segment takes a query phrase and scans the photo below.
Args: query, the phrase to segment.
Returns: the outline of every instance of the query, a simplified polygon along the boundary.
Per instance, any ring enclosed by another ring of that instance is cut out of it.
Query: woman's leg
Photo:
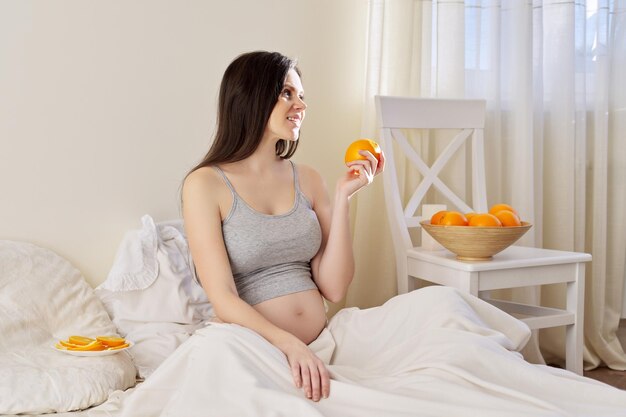
[[[285,355],[255,332],[240,326],[229,324],[213,324],[200,330],[179,347],[123,404],[122,416],[158,416],[165,415],[190,417],[199,416],[236,416],[240,417],[266,415],[290,417],[294,415],[321,416],[310,401],[295,387]]]
[[[431,286],[394,297],[381,306],[363,310],[355,308],[344,309],[336,314],[331,320],[328,327],[337,345],[332,358],[332,364],[368,367],[376,357],[387,356],[395,350],[403,351],[406,344],[417,346],[433,329],[448,328],[462,330],[489,338],[509,350],[519,350],[524,346],[530,335],[528,327],[523,323],[478,298],[449,287]]]

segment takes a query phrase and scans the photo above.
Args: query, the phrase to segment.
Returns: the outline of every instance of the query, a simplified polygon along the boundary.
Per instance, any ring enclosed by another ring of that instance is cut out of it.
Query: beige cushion
[[[0,247],[0,414],[62,412],[83,409],[105,401],[112,391],[125,389],[135,384],[135,370],[129,355],[125,352],[103,357],[76,357],[57,351],[52,347],[57,340],[65,339],[74,334],[92,336],[118,333],[100,301],[78,271],[68,261],[51,251],[29,243],[3,240]]]

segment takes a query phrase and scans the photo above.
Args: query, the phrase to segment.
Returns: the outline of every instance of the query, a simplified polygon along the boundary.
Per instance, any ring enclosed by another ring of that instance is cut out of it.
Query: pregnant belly
[[[255,309],[275,325],[293,334],[307,344],[316,339],[326,324],[326,314],[323,300],[318,290],[314,289],[290,294],[265,301],[254,306]]]

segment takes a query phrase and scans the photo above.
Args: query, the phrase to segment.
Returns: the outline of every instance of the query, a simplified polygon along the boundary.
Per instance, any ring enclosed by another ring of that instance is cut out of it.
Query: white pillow
[[[66,260],[49,250],[24,242],[1,240],[0,248],[0,414],[63,412],[87,408],[105,401],[111,392],[128,388],[135,384],[135,370],[129,356],[125,352],[103,357],[75,357],[55,350],[51,347],[58,339],[65,339],[74,334],[91,336],[117,334],[116,329],[103,306],[79,272]]]
[[[114,262],[106,281],[96,289],[96,293],[103,302],[113,321],[122,335],[136,343],[130,351],[139,376],[145,379],[182,343],[196,330],[205,326],[213,317],[213,310],[202,287],[197,281],[184,232],[182,219],[156,224],[150,216],[146,215],[142,217],[142,229],[127,232],[119,248]]]

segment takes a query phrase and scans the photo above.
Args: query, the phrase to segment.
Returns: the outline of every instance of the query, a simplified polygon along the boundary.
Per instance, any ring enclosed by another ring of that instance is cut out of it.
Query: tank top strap
[[[291,163],[295,188],[296,193],[301,193],[301,191],[299,185],[299,181],[298,174],[295,163],[293,161],[289,160],[290,164]]]
[[[231,192],[234,197],[238,197],[234,187],[228,178],[220,167],[216,165],[212,166],[220,175]]]

